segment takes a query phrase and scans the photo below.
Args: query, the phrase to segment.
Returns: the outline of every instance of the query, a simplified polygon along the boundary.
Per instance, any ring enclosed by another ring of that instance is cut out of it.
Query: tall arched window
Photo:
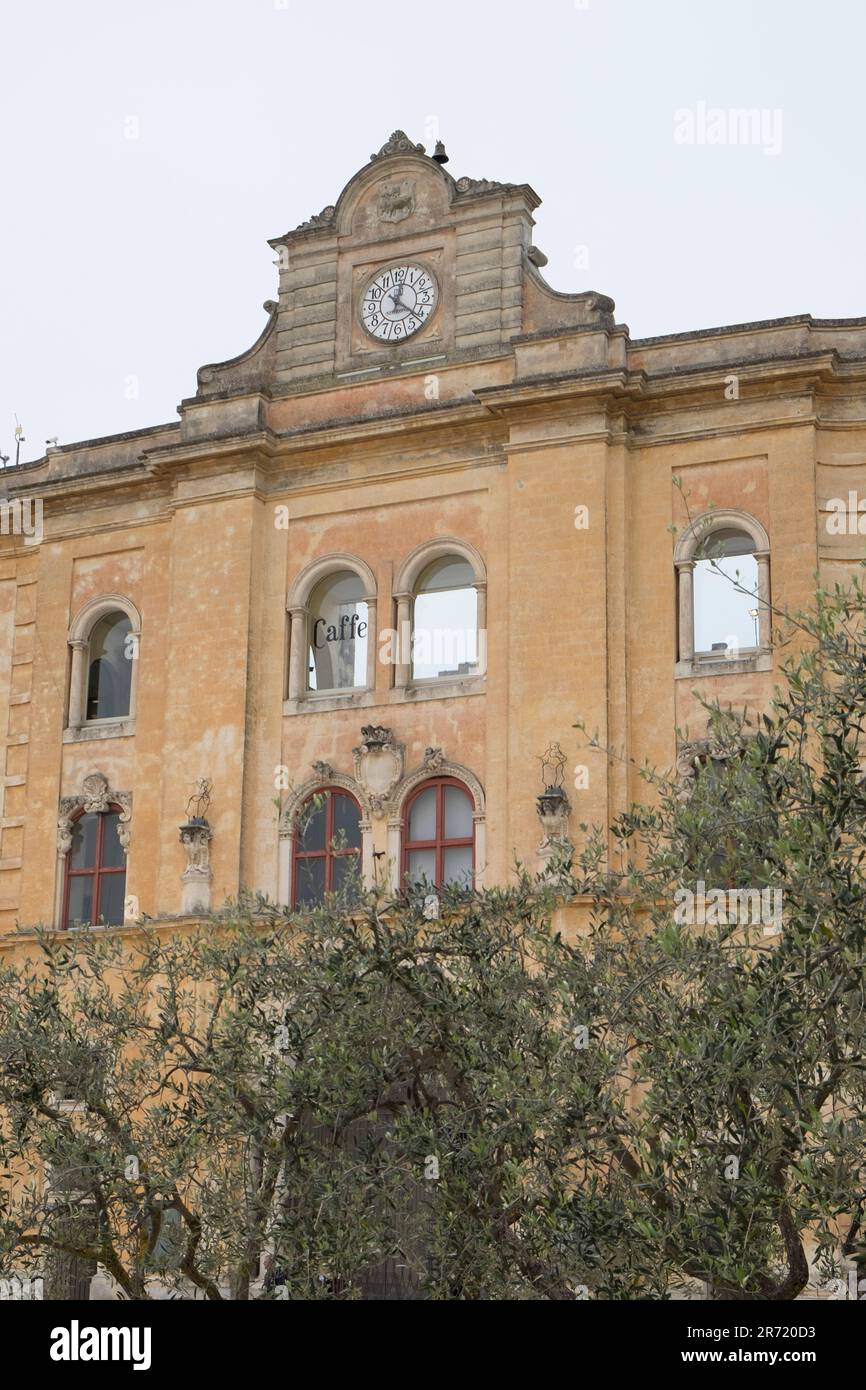
[[[678,589],[679,635],[679,674],[690,675],[714,662],[746,661],[758,669],[770,669],[771,620],[769,569],[769,540],[762,524],[746,513],[733,509],[711,511],[696,519],[678,539],[674,557]]]
[[[422,680],[473,675],[478,669],[477,593],[474,585],[475,575],[468,561],[458,556],[446,556],[433,561],[421,574],[415,591],[412,642],[412,680]]]
[[[352,796],[341,789],[333,787],[315,792],[305,801],[299,811],[295,833],[292,905],[296,908],[312,907],[322,903],[326,895],[350,888],[360,873],[361,851],[361,819],[359,806]]]
[[[309,654],[307,687],[311,692],[365,688],[367,683],[367,652],[369,637],[369,617],[364,585],[360,577],[352,571],[343,571],[327,575],[312,592],[309,605]]]
[[[444,777],[424,782],[406,803],[403,836],[403,870],[405,879],[411,883],[426,882],[438,888],[453,883],[470,889],[473,885],[475,850],[473,802],[468,790],[454,778]]]
[[[130,721],[134,718],[136,677],[141,629],[140,615],[134,605],[122,595],[109,595],[89,601],[78,613],[71,626],[68,639],[72,655],[69,697],[68,729],[77,735],[81,734],[87,725],[115,721]]]
[[[124,902],[126,875],[126,856],[118,833],[121,823],[122,808],[112,805],[106,812],[82,813],[72,822],[72,842],[66,861],[66,876],[63,921],[65,927],[93,925],[121,925],[124,920]]]
[[[129,639],[132,630],[129,617],[125,613],[116,612],[104,615],[92,628],[89,647],[86,720],[125,718],[129,716],[132,678],[132,648]]]
[[[396,604],[395,689],[402,689],[412,684],[439,681],[464,681],[483,676],[486,669],[486,574],[481,556],[473,546],[453,538],[440,538],[417,547],[404,562],[396,578],[393,595]]]
[[[757,571],[754,539],[745,532],[731,528],[723,528],[708,535],[696,552],[694,575],[694,645],[697,653],[749,650],[758,648]]]
[[[299,712],[307,700],[330,696],[339,703],[360,702],[376,683],[376,580],[368,565],[351,554],[333,553],[311,562],[296,578],[287,601],[289,620],[287,699],[287,713]]]

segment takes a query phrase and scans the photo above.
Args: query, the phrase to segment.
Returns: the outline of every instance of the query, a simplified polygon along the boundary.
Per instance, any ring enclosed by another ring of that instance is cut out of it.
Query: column
[[[392,893],[399,892],[402,875],[402,843],[403,823],[401,817],[394,817],[388,820],[387,835],[387,870]]]
[[[68,726],[72,730],[80,728],[84,722],[86,713],[85,704],[87,655],[89,650],[89,640],[75,640],[70,643],[72,650],[72,654],[69,699]]]
[[[758,576],[757,580],[758,634],[759,647],[761,651],[769,651],[771,644],[772,616],[770,605],[769,551],[755,552]]]
[[[368,611],[366,686],[370,690],[376,690],[376,668],[378,649],[377,606],[377,598],[368,596],[364,601]]]
[[[411,608],[412,596],[408,592],[395,595],[397,606],[396,630],[397,634],[397,658],[394,684],[396,689],[405,689],[409,682],[411,670]]]
[[[371,890],[375,885],[375,860],[373,854],[373,828],[371,820],[362,820],[359,826],[361,834],[361,875],[362,885],[365,890]]]
[[[694,616],[693,583],[694,561],[680,562],[677,568],[679,615],[679,660],[684,662],[691,661],[694,655]]]
[[[486,674],[487,666],[487,586],[486,581],[478,581],[474,586],[477,597],[477,643],[478,653],[477,674],[482,675]]]
[[[307,611],[305,607],[290,608],[290,653],[288,698],[295,701],[303,699],[307,688],[308,639],[307,634]]]

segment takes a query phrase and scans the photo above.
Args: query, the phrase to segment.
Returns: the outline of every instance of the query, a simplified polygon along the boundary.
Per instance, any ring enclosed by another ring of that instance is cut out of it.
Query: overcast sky
[[[3,0],[1,24],[2,256],[0,260],[0,453],[12,453],[15,412],[27,431],[21,459],[41,456],[48,436],[64,443],[175,420],[179,400],[194,393],[196,368],[244,351],[265,324],[262,302],[276,293],[276,271],[267,241],[322,209],[398,126],[428,145],[441,133],[453,174],[530,183],[542,198],[534,238],[550,259],[544,275],[559,290],[595,289],[611,295],[634,337],[807,312],[823,318],[866,315],[866,87],[866,0],[689,0],[357,0],[38,0]],[[755,143],[739,143],[725,113],[742,107],[761,110],[765,128]]]

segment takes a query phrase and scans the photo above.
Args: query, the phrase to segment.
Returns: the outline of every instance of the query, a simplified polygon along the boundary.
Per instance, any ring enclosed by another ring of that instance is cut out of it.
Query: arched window
[[[421,574],[415,591],[412,642],[412,680],[422,680],[473,675],[478,669],[477,593],[474,587],[475,575],[468,561],[458,556],[446,556],[433,561]]]
[[[129,717],[130,709],[132,670],[132,646],[129,640],[132,629],[129,617],[123,612],[112,612],[100,618],[91,631],[88,657],[88,673],[86,720],[113,719]]]
[[[678,539],[674,557],[678,588],[679,628],[679,674],[694,674],[697,666],[705,667],[707,663],[746,660],[764,670],[770,662],[770,633],[769,538],[760,523],[744,512],[730,509],[708,513],[696,519]]]
[[[333,553],[310,563],[294,581],[287,603],[289,617],[287,713],[298,712],[307,699],[331,696],[339,703],[350,702],[376,686],[376,580],[368,565],[353,555]]]
[[[470,889],[473,885],[475,850],[473,802],[468,790],[454,778],[445,777],[423,782],[406,803],[403,836],[403,870],[405,879],[411,883],[426,882],[438,888],[453,883]]]
[[[124,920],[124,902],[126,875],[126,856],[118,833],[121,823],[121,808],[112,804],[106,812],[80,814],[73,822],[71,847],[67,856],[63,924],[67,928],[79,925],[121,925]]]
[[[89,601],[78,613],[71,626],[68,639],[72,654],[69,697],[68,729],[78,735],[90,724],[99,724],[110,721],[132,721],[135,711],[135,691],[141,629],[140,615],[134,605],[122,595],[109,595]]]
[[[298,814],[295,836],[292,905],[296,908],[312,907],[322,903],[327,894],[350,888],[360,871],[361,847],[361,824],[360,809],[354,798],[341,789],[332,787],[315,792],[304,802]]]
[[[367,655],[369,636],[369,616],[364,585],[360,577],[352,571],[342,571],[325,576],[311,593],[309,608],[309,653],[307,690],[318,692],[365,688],[367,683]]]
[[[724,653],[758,648],[757,597],[758,566],[754,554],[756,547],[753,538],[745,532],[731,528],[723,528],[709,534],[697,549],[694,574],[694,644],[696,653],[717,652]]]
[[[453,538],[442,538],[418,546],[403,564],[395,581],[393,596],[396,604],[395,688],[399,690],[418,682],[470,680],[484,675],[486,668],[486,574],[481,556],[473,546]]]

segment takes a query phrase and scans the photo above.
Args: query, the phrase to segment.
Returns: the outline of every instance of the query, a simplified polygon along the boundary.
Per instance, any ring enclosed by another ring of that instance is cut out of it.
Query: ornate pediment
[[[132,813],[132,793],[112,790],[106,777],[95,771],[87,775],[82,781],[80,794],[62,798],[59,805],[58,827],[58,853],[64,857],[71,848],[73,823],[79,814],[98,814],[108,812],[114,805],[119,808],[118,838],[125,853],[128,852],[130,837],[130,824]]]
[[[414,144],[403,130],[396,130],[391,135],[389,139],[378,152],[370,155],[371,162],[394,155],[415,154],[425,155],[426,151],[422,143]]]

